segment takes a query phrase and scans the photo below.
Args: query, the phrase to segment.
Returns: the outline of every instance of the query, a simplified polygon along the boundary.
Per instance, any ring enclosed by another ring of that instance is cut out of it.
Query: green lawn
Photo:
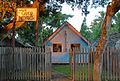
[[[52,70],[55,72],[61,73],[65,75],[70,76],[70,72],[71,74],[70,70],[70,66],[68,65],[52,65]]]
[[[70,65],[52,65],[52,70],[55,72],[61,73],[67,76],[72,76],[72,71],[71,73]],[[76,67],[75,76],[78,78],[80,78],[80,76],[84,77],[85,80],[87,78],[88,68],[87,70],[87,65],[80,65],[82,66],[78,66]]]
[[[93,65],[89,66],[89,69],[88,69],[88,65],[87,64],[84,64],[84,65],[80,65],[76,67],[77,68],[75,74],[77,79],[78,78],[78,79],[82,79],[82,81],[87,81],[88,78],[88,73],[89,73],[89,75],[91,77],[91,79],[93,79]],[[70,70],[70,65],[52,65],[52,69],[55,72],[61,73],[67,76],[73,76],[71,75],[72,72],[71,72],[71,70]],[[107,77],[107,76],[105,72],[103,72],[104,70],[102,72],[102,81],[106,81],[106,78],[105,77]],[[120,81],[120,80],[115,80],[115,78],[114,78],[115,76],[112,75],[112,79],[111,80],[107,80],[107,81]],[[79,81],[79,80],[78,80]],[[80,81],[81,81],[81,80]]]

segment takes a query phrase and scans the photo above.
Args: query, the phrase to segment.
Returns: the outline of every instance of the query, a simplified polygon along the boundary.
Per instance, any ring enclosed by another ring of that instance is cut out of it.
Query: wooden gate
[[[93,75],[93,65],[94,61],[95,49],[92,48],[88,49],[83,48],[81,49],[74,48],[73,52],[72,50],[73,55],[71,60],[70,58],[71,62],[72,78],[73,81],[93,81],[93,77],[97,76],[95,75]],[[102,81],[120,81],[120,58],[119,60],[120,56],[120,49],[112,48],[106,48],[103,54],[102,55],[102,72],[101,77]]]
[[[30,80],[41,81],[50,81],[51,77],[51,56],[50,49],[36,48],[18,48],[4,47],[0,47],[0,81],[18,80],[25,80],[29,81],[28,80],[32,81]]]

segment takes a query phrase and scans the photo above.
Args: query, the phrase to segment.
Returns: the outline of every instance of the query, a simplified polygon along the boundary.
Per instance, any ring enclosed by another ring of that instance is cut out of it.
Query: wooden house
[[[56,30],[47,40],[46,42],[45,40],[45,47],[50,47],[52,51],[52,63],[69,63],[69,49],[74,48],[72,47],[82,48],[80,47],[85,48],[89,48],[90,42],[83,37],[80,32],[77,31],[70,23],[66,22],[64,22],[60,27],[56,29]]]

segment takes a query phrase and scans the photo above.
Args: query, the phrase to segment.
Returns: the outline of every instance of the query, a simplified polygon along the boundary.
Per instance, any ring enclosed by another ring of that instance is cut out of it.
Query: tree
[[[96,16],[96,17],[92,22],[90,27],[91,35],[89,40],[92,42],[95,42],[93,41],[99,39],[100,35],[100,34],[102,30],[101,26],[103,22],[105,16],[105,12],[103,11],[99,12],[100,14],[100,16]],[[119,17],[120,13],[118,12],[113,18],[111,26],[109,33],[111,34],[116,32],[120,32],[119,27],[120,29],[119,24],[120,26],[120,20],[119,22],[120,16]]]
[[[90,37],[90,41],[93,42],[94,42],[94,40],[98,39],[100,37],[100,33],[102,28],[101,27],[102,24],[104,19],[105,13],[104,11],[101,11],[99,12],[100,16],[96,16],[94,20],[92,22],[90,26],[91,36]]]
[[[94,75],[98,75],[94,77],[94,81],[101,81],[101,72],[102,68],[101,70],[102,66],[102,62],[101,57],[102,59],[102,54],[106,45],[107,34],[109,33],[107,33],[109,28],[110,28],[112,19],[115,14],[119,11],[120,7],[120,0],[112,0],[111,4],[108,4],[106,11],[106,13],[102,26],[102,31],[101,32],[99,41],[96,49],[96,53],[94,59],[95,57],[94,62]]]
[[[12,28],[11,25],[12,27],[12,23],[11,23],[14,15],[14,11],[16,7],[17,4],[17,7],[25,7],[23,6],[28,7],[36,7],[36,5],[38,2],[38,0],[16,0],[16,2],[15,4],[15,0],[5,0],[3,5],[3,1],[0,0],[0,9],[1,21],[8,20],[6,25],[5,23],[4,26],[5,28],[4,29],[8,31]],[[78,0],[80,1],[76,0],[51,0],[53,1],[49,0],[39,0],[40,4],[40,8],[39,9],[40,15],[44,12],[45,8],[45,4],[47,4],[47,8],[49,9],[48,11],[52,10],[53,12],[56,11],[61,10],[62,6],[61,8],[61,4],[65,3],[65,2],[69,5],[70,5],[73,10],[75,7],[81,8],[82,11],[85,15],[89,13],[90,12],[86,9],[90,6],[90,0]],[[96,7],[97,5],[98,7],[98,4],[103,6],[103,5],[107,4],[107,1],[109,0],[103,0],[101,1],[97,0],[93,0],[92,6]],[[19,28],[20,27],[20,23],[23,24],[23,22],[16,22],[16,26],[17,24]],[[34,2],[32,6],[30,3],[32,1]],[[7,14],[11,15],[9,16],[9,18]],[[10,26],[9,24],[10,22]],[[5,19],[6,18],[8,19]]]
[[[60,11],[60,6],[48,5],[47,6],[44,10],[40,9],[40,17],[39,19],[41,23],[39,25],[40,28],[39,29],[40,32],[44,32],[48,30],[49,34],[46,35],[45,33],[46,36],[42,36],[44,42],[45,37],[44,39],[43,37],[44,37],[48,36],[52,33],[53,28],[57,28],[58,27],[66,20],[71,17],[73,16],[71,15],[62,14]],[[22,39],[23,37],[24,42],[29,42],[33,45],[35,45],[35,23],[33,22],[26,22],[23,26],[22,23],[23,24],[25,22],[22,22],[21,26],[22,24],[22,26],[22,28],[18,29],[17,28],[17,32]],[[10,13],[5,12],[5,13],[1,19],[1,24],[5,25],[3,26],[5,27],[0,29],[3,31],[5,28],[7,32],[8,30],[12,29],[12,25],[13,26],[11,22],[12,21],[11,19],[14,15],[15,14],[10,15],[10,16],[9,18],[7,14],[15,13],[13,12],[15,11],[10,11]],[[21,2],[23,3],[18,3],[22,1],[18,0],[17,1],[16,5],[17,3],[18,5],[16,6],[21,7],[23,7],[25,5],[29,7],[29,4],[27,4],[31,1],[29,0],[30,1],[25,0]],[[17,27],[19,25],[19,22],[17,22],[16,21],[16,25]],[[49,27],[43,27],[43,24],[47,25],[45,26],[51,26]],[[12,4],[11,2],[5,2],[7,5],[7,3]],[[2,37],[3,35],[1,31],[1,33],[1,38],[4,38]],[[39,33],[40,34],[39,36],[43,35],[41,34],[43,33]],[[3,33],[6,33],[5,30]],[[27,33],[31,33],[32,34],[27,34]],[[35,4],[31,5],[34,6],[34,5]],[[29,35],[33,34],[32,35],[32,36]],[[36,3],[35,1],[34,3]],[[41,4],[43,4],[42,2]],[[50,30],[51,32],[49,32]],[[7,36],[6,34],[5,36]],[[30,39],[31,37],[31,41]],[[41,9],[41,6],[40,7]],[[12,7],[11,8],[12,10]],[[18,24],[17,26],[17,24],[18,23]]]
[[[86,39],[90,40],[90,35],[91,33],[86,23],[86,17],[84,17],[84,19],[81,25],[81,29],[80,32]]]
[[[120,32],[120,12],[119,12],[114,16],[112,25],[111,26],[110,33]]]
[[[42,16],[42,22],[48,26],[50,26],[52,28],[56,28],[60,26],[64,21],[68,20],[68,18],[74,17],[71,15],[63,14],[60,12],[51,12],[53,13],[48,16],[49,17]]]
[[[89,41],[94,42],[94,41],[99,39],[101,31],[102,31],[101,25],[102,25],[105,15],[105,12],[104,11],[100,11],[98,16],[97,14],[94,20],[93,20],[90,26],[90,29],[89,30],[91,31]],[[119,13],[120,15],[119,11],[113,18],[111,26],[109,33],[110,34],[117,32],[120,32],[119,27],[120,29],[119,25],[120,25],[119,17],[120,19]],[[85,31],[85,29],[82,30]],[[82,26],[81,25],[81,27],[82,27]]]

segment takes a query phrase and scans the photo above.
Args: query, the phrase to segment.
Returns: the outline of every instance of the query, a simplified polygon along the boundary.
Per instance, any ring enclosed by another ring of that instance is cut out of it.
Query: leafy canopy
[[[51,3],[55,5],[53,6],[59,6],[60,8],[61,4],[66,3],[71,6],[72,10],[73,9],[76,7],[82,10],[82,12],[86,15],[89,13],[88,8],[89,7],[96,7],[100,6],[104,7],[104,5],[108,4],[108,1],[110,0],[45,0],[45,2]]]
[[[90,38],[90,34],[91,34],[90,30],[87,25],[86,21],[86,17],[84,17],[84,19],[81,25],[81,29],[80,32],[85,38],[89,40]]]
[[[99,39],[101,31],[102,31],[102,28],[101,27],[105,16],[105,12],[104,11],[100,11],[99,13],[99,17],[98,14],[92,22],[89,28],[86,23],[86,19],[85,17],[82,23],[80,33],[89,40],[89,41],[94,42],[94,41]],[[116,33],[120,32],[120,12],[119,12],[113,17],[112,22],[112,24],[110,29],[111,30],[107,32],[111,33],[109,34]]]

